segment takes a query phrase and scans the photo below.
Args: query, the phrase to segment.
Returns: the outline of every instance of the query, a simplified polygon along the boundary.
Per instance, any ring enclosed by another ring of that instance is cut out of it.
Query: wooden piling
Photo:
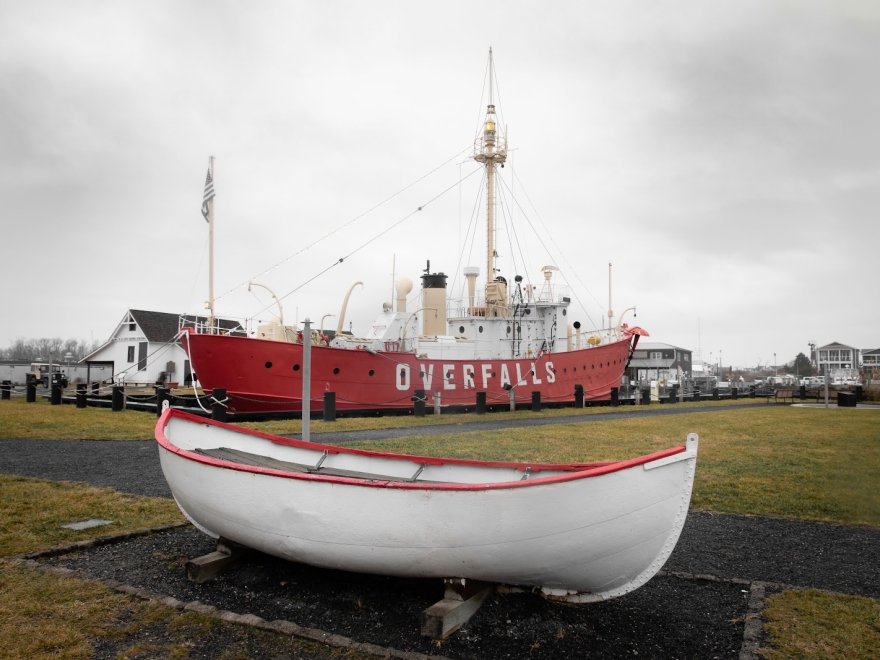
[[[414,416],[419,417],[424,417],[426,410],[426,393],[424,389],[416,389],[413,396],[414,412]]]
[[[218,421],[225,422],[227,419],[227,408],[226,404],[227,396],[227,390],[223,388],[215,388],[212,392],[212,397],[213,401],[211,411],[211,419]]]
[[[111,410],[115,412],[124,410],[125,397],[124,392],[124,387],[116,385],[114,385],[112,389],[111,402]]]
[[[324,392],[323,403],[323,421],[328,422],[336,421],[336,392],[326,391],[328,392]]]

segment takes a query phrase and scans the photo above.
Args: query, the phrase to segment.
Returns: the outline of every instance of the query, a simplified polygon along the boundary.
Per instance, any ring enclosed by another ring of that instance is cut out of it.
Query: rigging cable
[[[335,228],[312,242],[260,272],[238,284],[216,297],[215,301],[224,297],[246,285],[250,282],[276,269],[302,253],[307,251],[319,243],[345,229],[419,183],[447,165],[452,161],[461,157],[461,155],[472,148],[468,146],[458,152],[450,158],[388,197],[377,203],[372,207],[351,219],[340,226]]]
[[[279,301],[284,299],[291,295],[343,262],[395,228],[421,211],[430,204],[434,202],[459,185],[461,181],[457,181],[446,188],[422,204],[412,211],[390,225],[383,230],[352,250],[285,294],[279,297]],[[482,168],[476,168],[468,174],[464,176],[462,180],[466,180],[477,172],[482,170]],[[268,305],[257,312],[257,315],[269,309],[273,305]]]
[[[545,243],[542,235],[537,229],[526,212],[516,199],[513,199],[517,207],[522,211],[523,215],[526,220],[547,254],[547,255],[552,257],[552,253]],[[550,240],[565,263],[567,268],[572,269],[572,272],[584,288],[597,303],[601,307],[601,303],[597,300],[588,287],[585,286],[569,263],[564,254],[553,241],[552,236],[548,233]],[[586,307],[580,299],[575,288],[574,287],[570,287],[571,294],[581,308],[591,324],[595,324]],[[531,205],[531,202],[526,191],[523,192]],[[561,274],[563,278],[567,281],[564,270]],[[502,184],[506,187],[506,183],[502,180]],[[540,219],[540,214],[537,214],[539,221]],[[520,182],[523,189],[522,183]]]

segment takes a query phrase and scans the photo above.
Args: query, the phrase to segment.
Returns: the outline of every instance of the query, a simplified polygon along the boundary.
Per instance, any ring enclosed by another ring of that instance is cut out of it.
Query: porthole
[[[340,371],[341,370],[337,367],[333,369],[333,373],[334,375],[338,375]]]
[[[374,376],[375,372],[373,369],[370,369],[368,373],[369,376],[372,377]]]
[[[464,326],[460,326],[459,328],[459,332],[460,334],[464,334],[465,330]]]
[[[266,361],[264,365],[266,369],[272,368],[273,364],[271,361]]]
[[[565,316],[567,315],[567,309],[563,309],[562,311],[562,315]]]
[[[478,329],[479,332],[482,333],[484,329],[483,326],[479,326]]]
[[[512,330],[510,326],[507,326],[506,331],[507,334],[510,334]]]
[[[300,370],[300,365],[298,364],[294,364],[292,368],[295,372]]]

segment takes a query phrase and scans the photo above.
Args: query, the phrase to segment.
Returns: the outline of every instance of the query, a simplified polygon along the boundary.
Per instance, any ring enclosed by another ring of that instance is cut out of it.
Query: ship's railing
[[[249,336],[249,321],[245,319],[224,318],[214,317],[212,320],[207,317],[192,315],[180,315],[178,321],[178,327],[180,331],[187,331],[199,334],[219,334],[239,336]]]
[[[508,307],[513,310],[517,305],[521,306],[532,304],[563,304],[570,301],[570,287],[559,285],[554,285],[550,287],[523,287],[523,294],[521,302],[517,296],[509,295]],[[471,305],[469,297],[447,298],[447,315],[453,317],[460,316],[485,316],[487,307],[485,296],[475,296]]]
[[[582,329],[579,331],[571,329],[570,342],[572,349],[582,349],[594,347],[618,341],[624,337],[623,332],[616,328],[602,328],[600,329],[586,330]]]

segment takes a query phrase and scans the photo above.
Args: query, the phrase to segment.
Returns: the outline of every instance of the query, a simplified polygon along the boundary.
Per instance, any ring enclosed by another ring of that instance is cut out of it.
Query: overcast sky
[[[2,252],[0,348],[19,338],[54,337],[105,341],[128,308],[199,313],[207,296],[207,225],[199,212],[209,155],[216,156],[216,311],[228,317],[271,317],[266,289],[245,290],[251,278],[283,297],[285,322],[339,314],[344,293],[356,280],[365,283],[352,294],[345,326],[364,333],[392,290],[392,272],[418,280],[427,259],[460,287],[462,266],[485,267],[479,230],[474,246],[468,239],[478,178],[468,157],[487,100],[482,96],[489,46],[494,50],[502,124],[508,127],[511,152],[504,176],[506,218],[498,239],[501,272],[540,278],[541,265],[556,264],[576,291],[571,318],[601,324],[608,309],[608,263],[613,263],[612,308],[616,316],[632,305],[652,340],[688,348],[708,361],[743,366],[789,362],[811,342],[880,347],[878,272],[880,185],[880,4],[874,1],[594,2],[275,2],[6,0],[0,4],[0,213]]]

